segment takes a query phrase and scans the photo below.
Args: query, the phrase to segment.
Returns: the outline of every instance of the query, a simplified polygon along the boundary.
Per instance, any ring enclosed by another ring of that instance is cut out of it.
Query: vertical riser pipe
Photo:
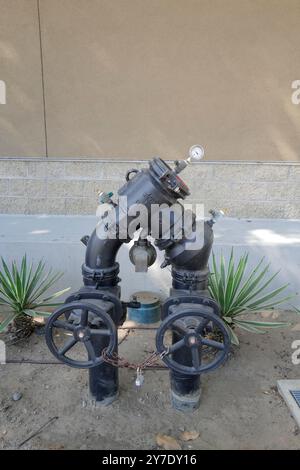
[[[118,394],[118,387],[119,383],[118,372],[118,368],[108,363],[104,363],[89,370],[89,383],[91,398],[97,403],[104,405],[108,405],[114,401]],[[96,352],[101,352],[108,344],[109,340],[107,337],[100,335],[93,335],[92,340]],[[114,352],[118,353],[118,345],[116,345]]]

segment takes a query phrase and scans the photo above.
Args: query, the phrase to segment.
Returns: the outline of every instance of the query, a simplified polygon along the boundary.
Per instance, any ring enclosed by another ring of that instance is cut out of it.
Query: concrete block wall
[[[81,215],[95,214],[97,203],[97,190],[117,192],[118,188],[125,182],[125,172],[131,168],[142,168],[148,165],[145,161],[127,161],[51,159],[34,159],[0,158],[0,214],[36,214]],[[203,162],[189,166],[182,175],[192,191],[189,201],[196,203],[204,203],[206,212],[211,208],[223,208],[228,217],[300,219],[300,163]]]

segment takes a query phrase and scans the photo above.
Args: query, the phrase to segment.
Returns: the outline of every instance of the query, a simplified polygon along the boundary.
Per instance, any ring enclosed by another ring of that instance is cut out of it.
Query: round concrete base
[[[200,404],[201,393],[201,389],[194,394],[186,395],[179,395],[177,394],[173,391],[171,391],[171,399],[173,408],[183,412],[192,412],[197,409],[199,408]]]
[[[104,400],[98,401],[91,395],[90,396],[90,402],[92,406],[97,407],[109,406],[110,405],[117,399],[119,394],[117,392],[116,394],[105,398]]]

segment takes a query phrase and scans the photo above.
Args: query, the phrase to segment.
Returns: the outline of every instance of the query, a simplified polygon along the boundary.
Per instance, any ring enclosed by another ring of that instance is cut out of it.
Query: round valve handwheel
[[[96,335],[103,335],[108,337],[109,341],[106,347],[106,354],[108,355],[113,352],[117,342],[117,333],[115,325],[111,318],[104,310],[89,303],[73,302],[64,305],[53,313],[49,318],[47,322],[45,335],[47,344],[53,355],[63,362],[74,368],[82,368],[86,369],[98,366],[104,362],[102,355],[102,351],[95,351],[92,339]],[[71,351],[78,342],[84,345],[88,358],[87,360],[77,360],[67,356],[67,353]],[[59,348],[54,339],[54,330],[61,330],[69,331],[69,338]],[[93,314],[101,320],[101,328],[93,327],[89,322],[89,313]],[[70,316],[75,310],[79,322],[75,324],[70,321]]]
[[[179,312],[167,316],[163,321],[157,332],[156,339],[156,345],[158,353],[161,354],[162,359],[169,368],[180,373],[188,375],[197,375],[214,370],[222,364],[226,360],[230,345],[230,339],[229,334],[224,323],[219,317],[214,314],[201,311],[201,306],[198,311],[194,306],[193,309],[184,309]],[[181,364],[172,357],[174,352],[178,352],[176,355],[178,358],[180,349],[184,347],[190,349],[191,357],[191,366]],[[180,339],[170,346],[166,346],[165,341],[169,331],[174,332],[180,332]],[[218,340],[211,339],[207,336],[208,324],[212,330],[218,333]],[[208,362],[202,364],[202,357],[204,354],[204,350],[210,352]],[[191,320],[192,327],[185,326],[183,320]],[[223,341],[218,341],[220,337]]]

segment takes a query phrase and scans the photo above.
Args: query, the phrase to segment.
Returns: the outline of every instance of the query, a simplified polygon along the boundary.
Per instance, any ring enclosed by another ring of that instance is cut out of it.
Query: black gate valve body
[[[74,368],[81,368],[86,369],[98,366],[104,362],[102,351],[96,350],[93,343],[93,338],[97,335],[102,335],[108,338],[108,345],[105,347],[107,356],[112,353],[117,343],[117,332],[115,324],[109,315],[101,308],[87,302],[72,302],[62,306],[49,317],[46,326],[45,335],[47,344],[50,350],[56,358]],[[88,357],[86,360],[77,359],[77,353],[75,358],[67,355],[78,343],[84,346],[83,350]],[[68,332],[67,340],[63,341],[63,344],[59,346],[57,340],[62,339],[60,333]],[[99,322],[97,327],[93,321],[95,317]],[[75,322],[71,316],[75,313],[77,321]],[[54,334],[57,330],[58,334]]]
[[[156,339],[157,352],[161,355],[162,359],[169,368],[179,373],[187,375],[198,375],[209,372],[214,370],[224,363],[227,358],[230,346],[230,336],[224,323],[215,313],[209,313],[201,306],[190,305],[189,307],[181,306],[178,311],[167,316],[162,322],[157,332]],[[190,352],[191,358],[191,366],[183,365],[174,357],[175,353],[183,348],[187,348]],[[168,346],[166,342],[170,330],[173,336],[175,332],[178,339]],[[208,330],[217,333],[221,340],[216,340],[209,337]],[[204,355],[207,355],[207,362],[204,361]]]

